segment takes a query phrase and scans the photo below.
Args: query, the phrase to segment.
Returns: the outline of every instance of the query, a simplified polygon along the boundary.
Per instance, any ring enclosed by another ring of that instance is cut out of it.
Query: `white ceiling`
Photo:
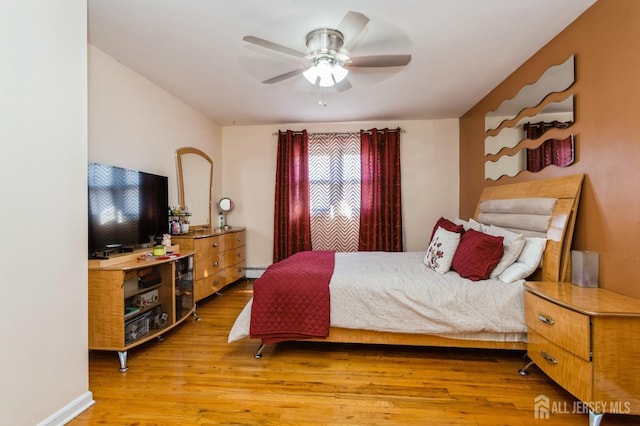
[[[458,118],[591,5],[595,0],[326,0],[319,2],[296,0],[89,0],[89,42],[222,125],[232,125]],[[405,67],[351,70],[348,78],[352,88],[343,92],[327,89],[325,95],[326,106],[320,106],[321,92],[300,76],[272,85],[261,84],[264,80],[300,67],[294,58],[243,42],[242,36],[251,35],[306,52],[305,37],[310,30],[323,27],[335,28],[349,9],[365,14],[370,20],[360,40],[351,50],[351,56],[411,53],[412,61]]]

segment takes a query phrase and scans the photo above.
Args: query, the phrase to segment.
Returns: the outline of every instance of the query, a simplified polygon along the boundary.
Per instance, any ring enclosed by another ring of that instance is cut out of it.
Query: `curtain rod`
[[[350,132],[308,132],[308,135],[343,135],[358,134],[361,132],[359,131],[352,131]],[[400,128],[399,131],[401,133],[406,133],[405,129]],[[273,131],[272,136],[278,136],[279,132],[274,132]],[[301,131],[293,131],[294,134],[300,134],[303,132]],[[395,128],[388,131],[392,132],[396,132]],[[369,131],[364,131],[364,133],[372,133]]]

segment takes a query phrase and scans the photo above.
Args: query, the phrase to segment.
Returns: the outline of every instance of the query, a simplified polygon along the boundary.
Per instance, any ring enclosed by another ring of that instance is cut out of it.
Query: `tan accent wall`
[[[640,0],[600,0],[538,52],[464,115],[460,121],[460,217],[471,217],[483,187],[493,185],[578,173],[586,173],[573,245],[573,249],[597,251],[600,255],[600,287],[635,297],[640,297],[640,184],[640,51]],[[496,108],[502,100],[513,97],[522,86],[533,83],[550,66],[561,63],[571,54],[576,54],[575,108],[576,164],[566,168],[548,167],[536,175],[525,171],[513,178],[503,177],[496,181],[484,181],[484,113]]]

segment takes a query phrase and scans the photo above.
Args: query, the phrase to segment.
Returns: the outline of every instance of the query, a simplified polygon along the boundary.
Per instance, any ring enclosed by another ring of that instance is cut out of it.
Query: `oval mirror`
[[[180,207],[187,210],[191,213],[191,227],[209,227],[211,223],[212,191],[213,162],[206,153],[196,148],[188,147],[176,149],[177,180],[178,184],[178,196]]]
[[[234,207],[234,203],[231,199],[227,197],[224,197],[219,200],[218,206],[220,211],[224,213],[228,213],[232,211]]]

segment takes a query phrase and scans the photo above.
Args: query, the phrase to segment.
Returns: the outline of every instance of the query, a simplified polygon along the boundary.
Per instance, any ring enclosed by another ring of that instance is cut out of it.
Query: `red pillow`
[[[460,234],[464,234],[464,228],[462,225],[458,225],[447,219],[442,216],[436,223],[432,231],[430,241],[432,241],[435,233],[439,226],[446,230],[451,232],[455,232]]]
[[[452,269],[458,272],[460,276],[475,281],[487,279],[500,261],[504,253],[503,242],[504,237],[485,234],[469,228],[462,236],[452,262]]]

